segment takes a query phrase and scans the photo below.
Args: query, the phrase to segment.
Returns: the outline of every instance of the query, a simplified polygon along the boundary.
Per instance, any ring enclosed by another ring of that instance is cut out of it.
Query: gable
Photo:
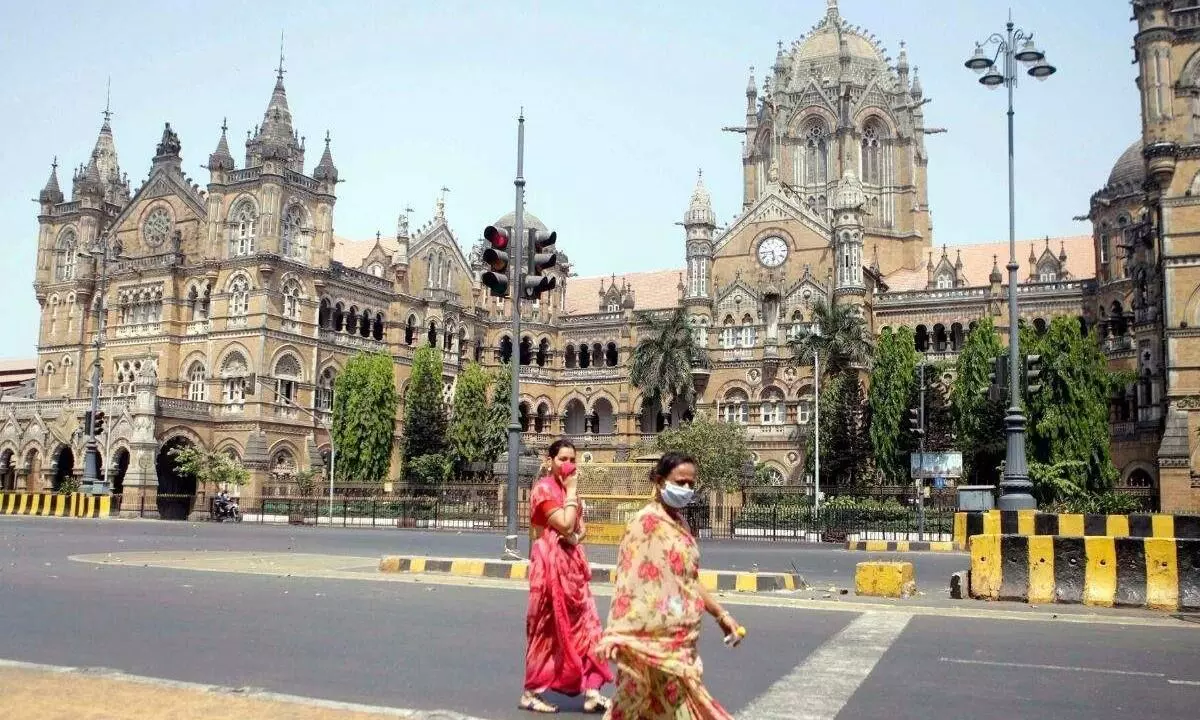
[[[435,248],[447,250],[457,272],[470,277],[472,272],[459,244],[444,220],[439,218],[430,228],[420,234],[413,242],[409,254],[410,262],[414,260],[426,260],[430,251]]]
[[[770,223],[776,224],[790,222],[798,224],[823,240],[824,245],[829,243],[830,231],[826,223],[813,212],[802,204],[796,204],[779,192],[778,186],[771,186],[718,240],[714,249],[714,255],[720,254],[734,239],[740,237],[755,225]]]
[[[195,219],[205,219],[207,212],[204,200],[182,175],[168,165],[164,165],[154,169],[148,179],[137,191],[114,220],[112,227],[121,227],[130,217],[140,215],[141,209],[145,202],[164,197],[177,197],[183,206],[190,210]],[[184,218],[175,218],[177,222]]]

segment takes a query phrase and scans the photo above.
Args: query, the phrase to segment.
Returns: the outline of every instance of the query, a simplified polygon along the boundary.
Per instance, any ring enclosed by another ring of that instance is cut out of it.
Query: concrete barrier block
[[[912,562],[863,562],[857,564],[855,576],[856,595],[877,597],[906,598],[917,592]]]

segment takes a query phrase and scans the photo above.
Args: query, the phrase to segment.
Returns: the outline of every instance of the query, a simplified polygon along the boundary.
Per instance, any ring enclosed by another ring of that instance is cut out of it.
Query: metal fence
[[[447,485],[436,488],[399,488],[396,492],[368,497],[335,496],[331,509],[328,497],[236,497],[245,523],[374,528],[442,529],[464,532],[504,532],[507,522],[506,487],[500,484]],[[824,509],[815,511],[808,507],[757,504],[745,507],[729,503],[695,505],[686,510],[687,520],[700,540],[839,542],[850,540],[917,540],[921,522],[916,511],[905,508],[869,510]],[[213,497],[200,494],[196,496],[159,496],[154,500],[126,501],[114,495],[113,513],[145,517],[208,518],[212,510]],[[585,500],[588,516],[598,522],[627,522],[647,501],[625,497]],[[950,539],[953,527],[953,510],[930,509],[925,512],[924,539]],[[518,526],[524,531],[529,529],[529,487],[518,490]]]

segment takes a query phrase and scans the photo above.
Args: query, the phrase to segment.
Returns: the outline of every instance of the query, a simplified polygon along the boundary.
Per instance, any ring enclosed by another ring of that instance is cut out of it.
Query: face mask
[[[661,491],[661,498],[664,504],[675,509],[682,509],[693,501],[695,493],[694,489],[667,482],[669,483],[665,483]]]
[[[573,474],[576,470],[576,466],[572,461],[568,461],[560,464],[560,472],[562,477],[568,477]]]

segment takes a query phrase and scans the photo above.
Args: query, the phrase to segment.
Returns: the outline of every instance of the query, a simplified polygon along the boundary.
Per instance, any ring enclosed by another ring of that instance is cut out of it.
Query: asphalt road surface
[[[334,700],[429,710],[447,709],[491,720],[530,717],[514,707],[521,690],[525,593],[518,587],[471,587],[433,582],[372,582],[366,572],[362,580],[195,571],[72,561],[73,555],[154,550],[292,552],[369,557],[392,551],[490,556],[496,538],[395,531],[320,530],[225,525],[0,517],[0,614],[0,658],[57,665],[109,667],[136,674],[200,683],[251,687]],[[942,607],[849,605],[758,606],[731,597],[725,602],[751,633],[740,649],[727,649],[709,626],[701,645],[709,688],[738,718],[808,720],[887,718],[921,720],[1041,718],[1101,720],[1193,718],[1200,703],[1200,626],[1146,613],[1051,619],[1050,611],[1008,616],[992,604],[940,600]],[[758,562],[761,569],[782,569],[795,560],[802,573],[845,578],[864,553],[757,545],[705,545],[706,565],[714,568]],[[962,556],[921,555],[917,573],[959,569]],[[564,711],[579,707],[561,698]],[[609,601],[599,597],[602,617]]]

